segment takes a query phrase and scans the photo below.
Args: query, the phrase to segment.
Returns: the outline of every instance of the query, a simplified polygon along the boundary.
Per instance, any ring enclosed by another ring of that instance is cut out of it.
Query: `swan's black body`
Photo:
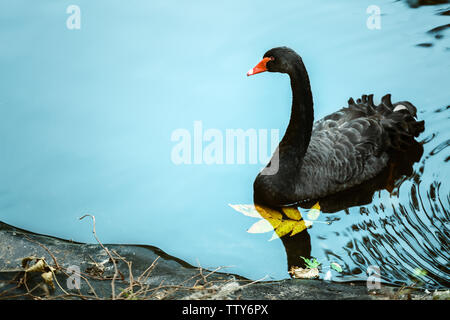
[[[264,56],[272,58],[267,63],[267,71],[286,73],[290,76],[293,98],[290,122],[285,134],[267,167],[256,178],[254,184],[254,194],[255,202],[275,206],[285,206],[312,199],[318,199],[348,189],[374,177],[385,168],[391,151],[406,149],[424,129],[424,121],[415,121],[416,109],[410,102],[391,103],[389,95],[384,96],[379,106],[373,103],[373,95],[364,95],[355,102],[352,98],[348,102],[348,106],[314,123],[313,101],[308,74],[300,56],[288,47],[270,49]]]

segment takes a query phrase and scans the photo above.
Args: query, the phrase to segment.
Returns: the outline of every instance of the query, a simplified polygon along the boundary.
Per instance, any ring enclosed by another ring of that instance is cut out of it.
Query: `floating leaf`
[[[229,204],[230,207],[239,212],[247,216],[256,218],[260,218],[262,217],[256,209],[254,205],[248,204],[237,204],[235,205]]]
[[[279,237],[276,232],[273,232],[272,237],[267,241],[272,241],[279,238]]]
[[[342,267],[337,263],[335,262],[333,262],[330,264],[331,268],[340,273],[343,271]]]
[[[306,227],[311,227],[313,223],[313,221],[309,220],[304,220],[305,222]]]
[[[318,201],[309,211],[307,214],[307,218],[310,220],[317,220],[320,215],[320,206]]]
[[[265,219],[272,225],[273,229],[275,229],[280,226],[280,225],[282,222],[282,220],[281,220],[270,218]]]
[[[244,204],[229,204],[230,207],[239,212],[247,216],[255,218],[271,218],[281,220],[282,218],[282,214],[276,210],[268,207],[260,206],[262,205]]]
[[[311,211],[307,213],[307,216],[308,220],[312,221],[317,220],[320,215],[320,211],[314,211],[316,210],[312,211]]]
[[[280,238],[293,230],[293,229],[297,223],[297,221],[291,220],[283,220],[279,226],[275,230],[277,234]]]
[[[261,219],[252,225],[247,231],[249,233],[263,233],[268,232],[273,230],[273,228],[272,224],[268,221],[264,219]]]
[[[292,231],[291,236],[295,235],[296,234],[301,232],[307,228],[306,222],[303,220],[301,220],[296,223]]]
[[[312,260],[306,258],[302,256],[299,257],[302,258],[304,260],[307,267],[307,268],[312,269],[312,268],[316,268],[320,265],[320,261],[319,263],[314,257]]]
[[[302,218],[301,214],[298,209],[299,208],[293,207],[285,207],[281,209],[286,215],[288,217],[293,220],[297,220],[298,221]]]
[[[261,218],[262,220],[255,223],[246,231],[250,233],[264,233],[275,229],[275,232],[269,241],[270,241],[283,236],[291,232],[291,236],[301,232],[311,225],[311,222],[302,220],[302,216],[298,208],[292,207],[286,207],[281,209],[288,218],[283,220],[283,214],[278,210],[268,207],[255,204],[256,205],[242,204],[229,204],[230,207],[239,212],[247,216],[257,218]]]
[[[282,214],[278,211],[274,209],[267,207],[259,205],[255,205],[255,208],[260,215],[264,218],[270,218],[280,220],[282,220]]]

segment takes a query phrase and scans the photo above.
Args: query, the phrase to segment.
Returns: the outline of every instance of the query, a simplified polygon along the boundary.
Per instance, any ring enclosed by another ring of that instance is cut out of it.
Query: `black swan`
[[[410,102],[404,101],[392,104],[389,94],[385,95],[377,107],[373,101],[373,95],[364,95],[355,102],[351,97],[348,102],[348,106],[314,123],[313,99],[308,74],[301,58],[294,50],[286,47],[278,47],[270,50],[265,53],[262,61],[247,73],[248,76],[266,71],[285,73],[289,74],[292,91],[292,107],[290,120],[286,132],[268,165],[259,173],[254,182],[254,202],[274,206],[286,206],[325,197],[358,185],[380,173],[387,166],[391,152],[405,150],[414,142],[414,138],[424,131],[424,121],[416,121],[416,109]]]

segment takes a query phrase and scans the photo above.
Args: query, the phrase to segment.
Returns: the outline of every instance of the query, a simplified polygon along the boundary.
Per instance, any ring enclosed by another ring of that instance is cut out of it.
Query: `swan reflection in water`
[[[310,209],[317,201],[320,205],[321,213],[332,213],[345,210],[351,207],[360,206],[364,206],[370,204],[376,192],[384,189],[393,194],[397,191],[402,182],[413,174],[413,164],[419,161],[423,153],[423,145],[415,141],[411,146],[407,152],[399,152],[393,155],[389,162],[388,166],[379,174],[375,178],[371,179],[360,185],[339,193],[317,200],[300,203],[299,207],[303,209]],[[305,261],[300,257],[311,258],[311,239],[307,229],[303,232],[290,236],[284,236],[280,238],[286,250],[288,270],[294,267],[306,268]]]

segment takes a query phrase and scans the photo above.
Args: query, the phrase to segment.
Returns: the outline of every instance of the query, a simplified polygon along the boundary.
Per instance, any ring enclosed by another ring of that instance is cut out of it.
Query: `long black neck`
[[[255,202],[274,206],[290,204],[296,201],[296,193],[297,181],[304,157],[310,141],[314,115],[313,114],[313,101],[308,74],[299,56],[291,66],[289,74],[291,82],[292,92],[292,108],[290,121],[284,136],[279,145],[278,154],[274,154],[270,163],[258,176],[255,180],[254,185],[254,198]]]
[[[305,67],[300,57],[293,65],[289,73],[292,91],[292,105],[290,121],[285,134],[280,143],[280,156],[281,160],[285,159],[289,163],[289,167],[281,163],[284,170],[291,169],[297,171],[307,150],[310,141],[312,128],[314,119],[313,102],[309,78]]]

